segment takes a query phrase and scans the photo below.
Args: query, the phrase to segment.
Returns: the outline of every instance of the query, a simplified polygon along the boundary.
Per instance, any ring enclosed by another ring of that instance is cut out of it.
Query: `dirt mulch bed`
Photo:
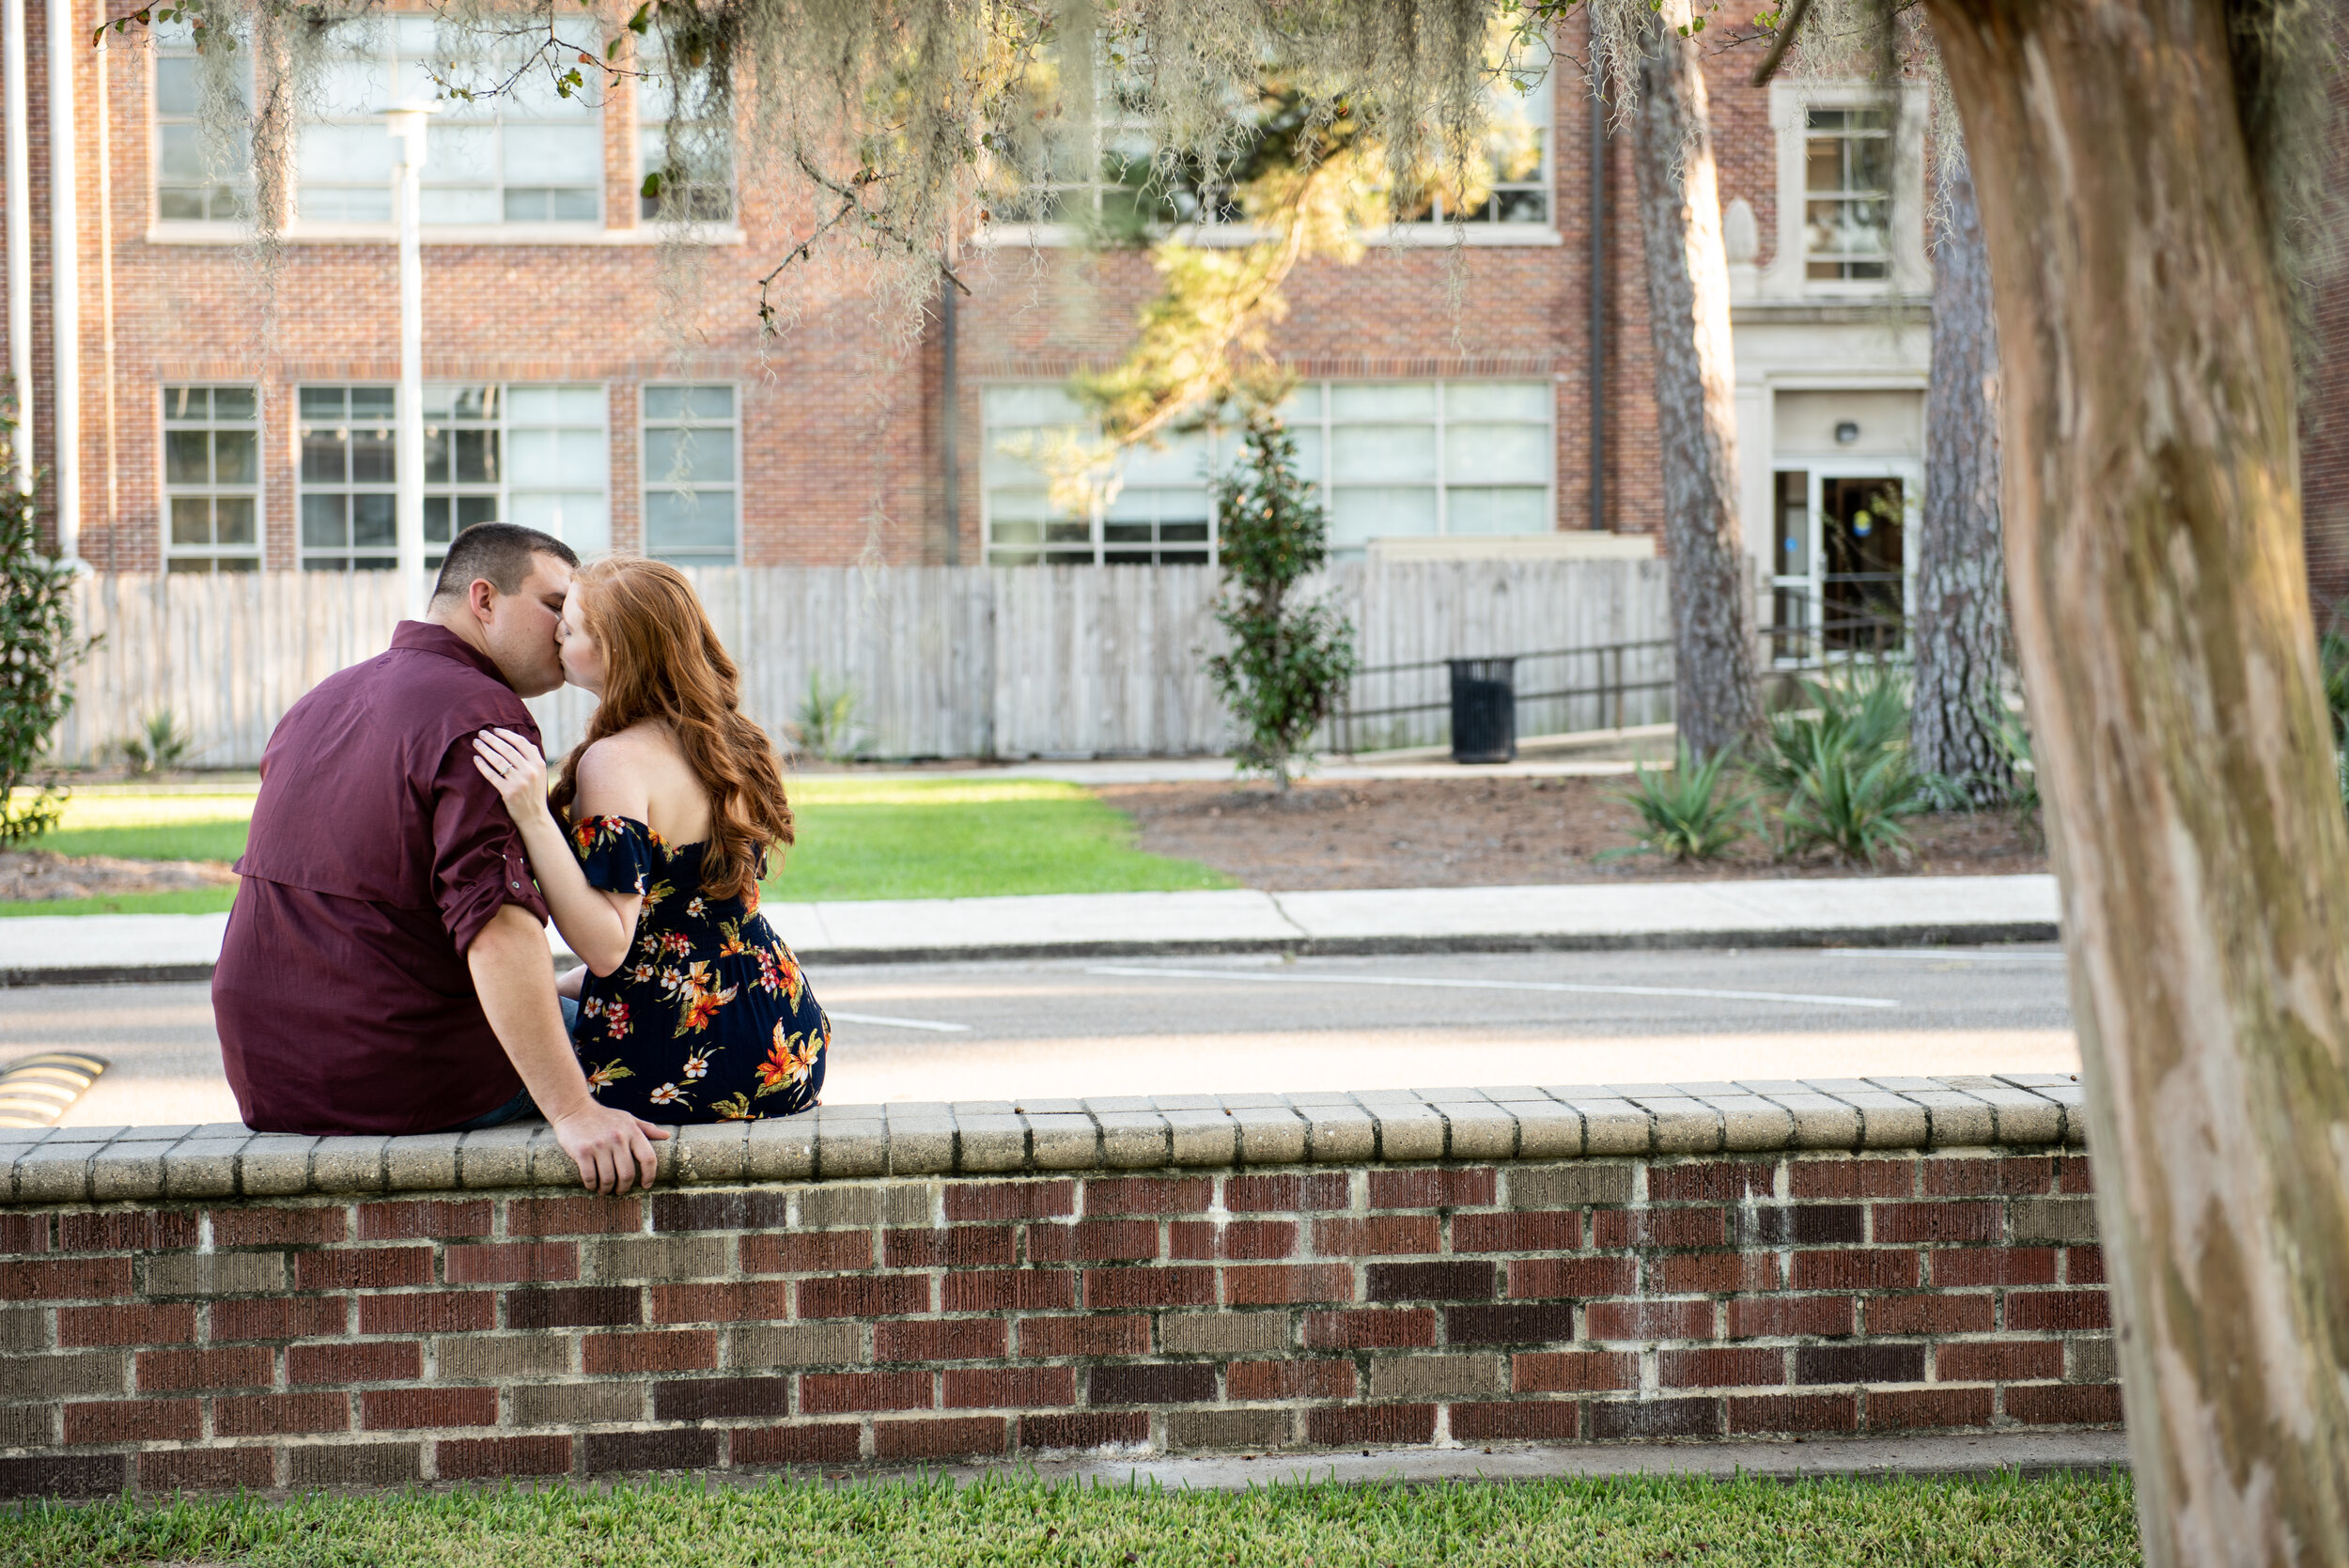
[[[1096,794],[1140,824],[1139,846],[1147,852],[1202,862],[1252,887],[1277,891],[1848,876],[1867,873],[1820,854],[1792,862],[1773,861],[1765,846],[1750,839],[1710,865],[1684,866],[1646,854],[1597,860],[1605,850],[1632,846],[1636,814],[1614,797],[1626,780],[1579,777],[1301,783],[1283,800],[1264,784],[1174,783],[1097,787]],[[2047,871],[2045,851],[2020,832],[2011,813],[1986,813],[1910,818],[1916,856],[1906,865],[1888,859],[1878,875],[1999,875]]]
[[[111,857],[67,857],[47,851],[0,852],[0,902],[41,902],[140,893],[188,891],[234,885],[239,878],[225,865],[214,862],[130,860]]]

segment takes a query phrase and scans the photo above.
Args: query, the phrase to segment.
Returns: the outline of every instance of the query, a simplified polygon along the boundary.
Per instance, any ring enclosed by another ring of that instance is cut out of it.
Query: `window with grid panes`
[[[1890,111],[1885,106],[1811,107],[1806,111],[1804,218],[1805,279],[1812,281],[1884,281],[1890,276],[1892,193],[1894,151]]]
[[[1361,559],[1372,538],[1416,536],[1537,534],[1555,529],[1553,390],[1548,381],[1454,381],[1408,382],[1308,381],[1299,386],[1280,411],[1296,444],[1299,476],[1315,485],[1329,518],[1330,547],[1339,559]],[[1236,431],[1174,437],[1163,450],[1136,449],[1122,456],[1114,494],[1087,516],[1052,504],[1050,480],[1054,445],[1092,435],[1081,411],[1058,384],[988,387],[981,401],[985,417],[984,503],[989,561],[999,564],[1174,564],[1213,558],[1213,508],[1208,477],[1237,459],[1244,448]]]
[[[1485,195],[1473,203],[1434,193],[1414,214],[1397,216],[1405,221],[1434,223],[1549,225],[1551,221],[1551,147],[1553,127],[1552,64],[1533,75],[1531,68],[1503,72],[1484,96],[1491,122],[1486,137]],[[1515,83],[1528,78],[1528,88],[1520,93]]]
[[[1209,564],[1214,556],[1214,508],[1208,479],[1239,445],[1231,432],[1190,432],[1168,436],[1159,446],[1137,446],[1117,458],[1114,480],[1080,511],[1054,504],[1050,491],[1052,453],[1068,442],[1093,440],[1096,428],[1080,406],[1057,384],[988,386],[982,393],[984,504],[988,558],[992,565],[1086,565]]]
[[[603,180],[602,132],[599,108],[579,97],[563,98],[554,91],[543,65],[493,52],[485,59],[450,58],[432,17],[403,15],[344,23],[320,71],[318,117],[301,127],[297,146],[297,210],[302,219],[323,222],[389,222],[392,217],[389,179],[395,149],[380,112],[387,104],[410,100],[439,101],[427,129],[427,157],[421,179],[421,217],[427,225],[600,222]],[[511,88],[472,101],[441,98],[435,70],[454,85],[488,87],[512,77]],[[601,48],[589,30],[565,21],[557,35],[583,50]]]
[[[677,385],[646,384],[642,393],[644,553],[681,567],[735,565],[739,558],[738,411],[736,388],[721,384]]]
[[[563,538],[583,557],[609,550],[608,457],[604,389],[599,385],[427,385],[424,390],[425,462],[423,505],[427,565],[437,568],[455,535],[480,522],[508,520]],[[397,547],[393,505],[396,489],[395,389],[383,387],[306,387],[300,391],[303,565],[321,568],[390,567]]]
[[[168,572],[252,571],[260,567],[259,424],[257,393],[249,386],[182,386],[164,388],[162,393],[165,560]]]
[[[657,28],[647,34],[639,48],[644,75],[636,80],[640,215],[646,220],[665,218],[695,222],[723,223],[734,217],[734,151],[731,126],[714,123],[709,104],[678,101],[679,81],[669,70]]]
[[[199,119],[208,70],[222,70],[239,110],[250,102],[250,51],[215,64],[200,59],[194,46],[192,25],[184,20],[154,23],[153,95],[157,219],[164,223],[233,221],[249,217],[250,169],[249,135],[238,130],[225,147],[210,142]]]
[[[397,567],[395,388],[390,386],[303,386],[297,392],[299,467],[299,549],[303,569],[393,569]]]

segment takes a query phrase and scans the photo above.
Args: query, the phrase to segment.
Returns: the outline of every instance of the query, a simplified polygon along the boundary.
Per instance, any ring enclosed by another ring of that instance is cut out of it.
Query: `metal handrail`
[[[1672,642],[1661,639],[1590,645],[1502,656],[1520,663],[1539,660],[1596,656],[1600,667],[1597,684],[1514,691],[1514,704],[1589,697],[1597,697],[1602,714],[1611,709],[1612,724],[1599,727],[1622,728],[1625,697],[1629,693],[1672,690],[1672,680],[1668,669]],[[1355,685],[1351,680],[1342,694],[1330,720],[1334,750],[1353,754],[1357,722],[1450,710],[1449,695],[1426,702],[1392,704],[1367,709],[1351,706]],[[1624,668],[1626,654],[1661,650],[1667,660],[1667,673],[1657,679],[1626,680]],[[1366,677],[1447,669],[1453,659],[1439,659],[1364,667],[1355,672],[1355,682]]]

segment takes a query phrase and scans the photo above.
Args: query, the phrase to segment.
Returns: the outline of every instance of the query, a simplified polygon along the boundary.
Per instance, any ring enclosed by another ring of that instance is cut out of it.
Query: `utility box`
[[[1493,659],[1456,659],[1449,660],[1452,719],[1452,758],[1457,764],[1496,764],[1516,760],[1514,658]]]

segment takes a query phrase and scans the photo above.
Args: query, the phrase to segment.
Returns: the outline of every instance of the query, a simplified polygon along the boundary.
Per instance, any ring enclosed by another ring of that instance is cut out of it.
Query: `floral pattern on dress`
[[[795,958],[748,900],[713,899],[699,887],[703,845],[671,846],[640,821],[609,815],[584,818],[570,829],[570,840],[591,886],[644,897],[628,957],[610,976],[585,976],[572,1041],[597,1101],[661,1124],[748,1120],[798,1113],[818,1103],[830,1041],[829,1019],[810,993]]]

